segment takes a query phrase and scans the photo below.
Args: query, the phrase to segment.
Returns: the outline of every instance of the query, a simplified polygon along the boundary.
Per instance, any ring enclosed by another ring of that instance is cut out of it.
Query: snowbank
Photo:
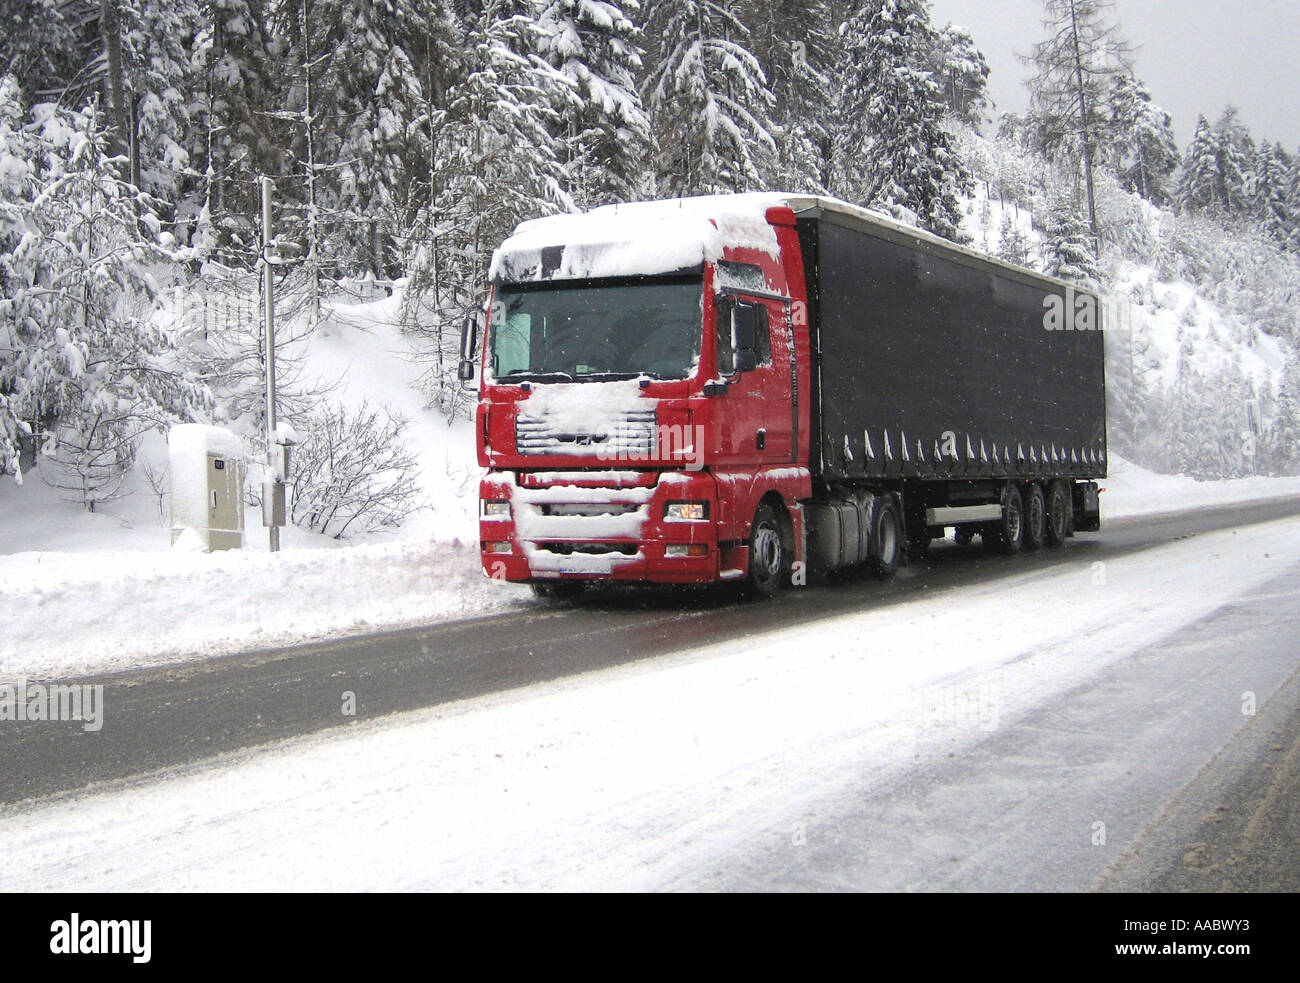
[[[1111,453],[1108,479],[1100,483],[1106,490],[1101,501],[1103,524],[1108,520],[1124,519],[1169,512],[1177,512],[1289,497],[1300,498],[1300,477],[1275,478],[1261,477],[1220,481],[1198,481],[1190,477],[1154,474]]]
[[[54,554],[24,553],[0,557],[0,607],[6,627],[0,640],[0,676],[44,676],[88,673],[195,660],[229,651],[292,643],[339,633],[422,624],[475,615],[529,602],[529,593],[481,576],[476,545],[402,542],[326,550],[196,552],[179,549],[164,553],[105,551]]]

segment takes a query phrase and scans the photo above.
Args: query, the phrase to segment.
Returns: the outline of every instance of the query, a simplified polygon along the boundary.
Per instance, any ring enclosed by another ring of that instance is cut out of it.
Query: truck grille
[[[657,414],[652,410],[626,412],[607,423],[580,430],[569,428],[548,417],[522,413],[516,418],[516,451],[522,455],[553,455],[595,457],[605,460],[648,458],[655,453]]]
[[[540,549],[550,553],[566,556],[577,555],[587,555],[600,556],[609,555],[634,556],[637,551],[637,545],[633,543],[587,542],[542,542],[537,545]]]

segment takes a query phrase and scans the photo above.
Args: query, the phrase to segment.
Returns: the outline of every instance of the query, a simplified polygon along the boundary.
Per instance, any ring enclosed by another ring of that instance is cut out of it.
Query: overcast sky
[[[1183,150],[1202,112],[1213,122],[1228,103],[1235,104],[1256,140],[1280,141],[1293,152],[1300,148],[1300,67],[1300,0],[1115,0],[1114,13],[1124,37],[1137,48],[1136,75],[1150,86],[1155,102],[1170,112]],[[1023,111],[1027,102],[1022,82],[1030,73],[1014,55],[1027,52],[1042,37],[1043,0],[931,0],[935,24],[942,26],[950,21],[969,28],[991,65],[990,91],[1000,111]]]

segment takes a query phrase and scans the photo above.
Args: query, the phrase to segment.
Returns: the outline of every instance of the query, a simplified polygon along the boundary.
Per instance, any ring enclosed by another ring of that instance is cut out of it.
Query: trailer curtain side
[[[797,223],[810,299],[809,319],[815,353],[811,469],[825,481],[903,477],[936,478],[1067,476],[1098,479],[1106,474],[1104,347],[1097,296],[1054,279],[975,258],[971,253],[853,216],[815,209],[800,213]],[[1053,309],[1066,312],[1062,330],[1050,330],[1046,314]],[[1092,305],[1093,321],[1074,314]]]

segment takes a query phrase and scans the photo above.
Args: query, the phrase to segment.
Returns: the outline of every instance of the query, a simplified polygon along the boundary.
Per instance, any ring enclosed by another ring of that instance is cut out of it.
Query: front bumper
[[[717,495],[715,480],[705,472],[604,471],[496,472],[481,480],[480,502],[508,502],[508,514],[489,516],[480,508],[480,551],[485,575],[512,582],[565,579],[635,581],[662,583],[704,583],[719,580],[720,566],[716,529]],[[668,502],[706,502],[708,519],[688,521],[665,519]]]

